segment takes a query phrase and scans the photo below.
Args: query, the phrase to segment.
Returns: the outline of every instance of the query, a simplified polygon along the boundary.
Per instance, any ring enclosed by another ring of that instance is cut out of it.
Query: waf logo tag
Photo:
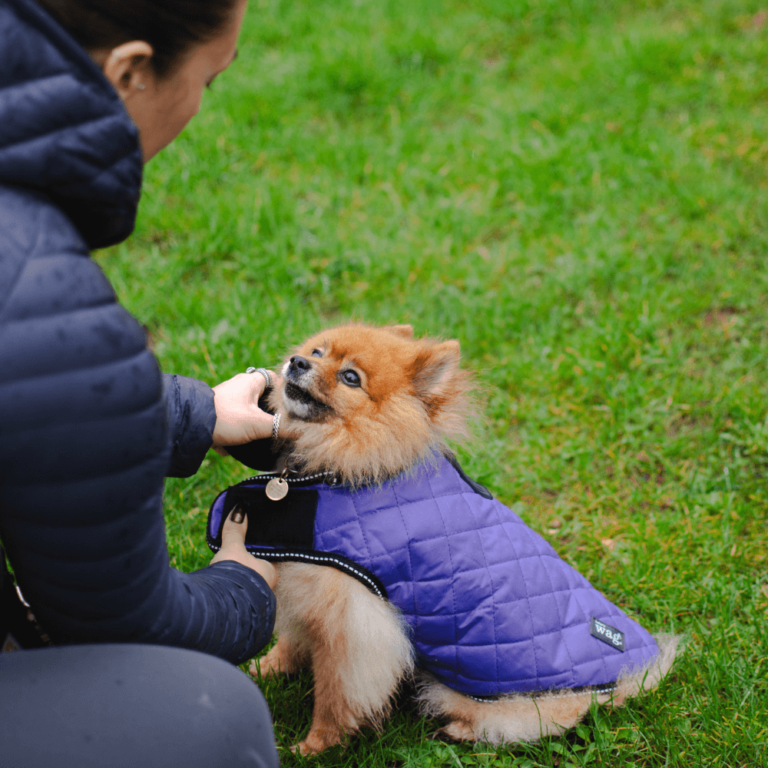
[[[591,616],[591,635],[622,652],[625,650],[624,637],[624,633],[613,627]]]

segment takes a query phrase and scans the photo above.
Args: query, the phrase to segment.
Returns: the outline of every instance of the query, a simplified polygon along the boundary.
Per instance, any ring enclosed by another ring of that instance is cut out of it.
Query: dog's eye
[[[351,370],[345,370],[341,375],[342,381],[347,385],[351,387],[358,387],[362,384],[359,375],[355,371]]]
[[[311,356],[318,357],[322,357],[322,351],[318,349],[315,349],[311,351]]]

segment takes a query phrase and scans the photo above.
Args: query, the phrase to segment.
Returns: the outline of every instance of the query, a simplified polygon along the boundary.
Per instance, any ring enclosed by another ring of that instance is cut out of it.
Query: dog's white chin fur
[[[282,394],[283,402],[286,408],[287,413],[296,418],[301,419],[306,419],[310,416],[311,409],[308,404],[294,400],[288,396],[284,390]]]

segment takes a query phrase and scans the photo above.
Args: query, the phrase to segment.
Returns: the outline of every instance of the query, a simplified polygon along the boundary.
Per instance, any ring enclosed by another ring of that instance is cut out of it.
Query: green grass
[[[196,121],[148,168],[138,230],[128,243],[98,255],[124,303],[151,329],[163,369],[217,382],[252,365],[270,365],[310,332],[349,318],[413,324],[419,333],[457,338],[482,387],[485,418],[475,445],[458,447],[465,468],[547,537],[565,558],[650,630],[684,633],[689,649],[659,690],[616,712],[596,711],[567,737],[502,749],[445,744],[430,738],[440,724],[419,718],[406,696],[381,735],[367,732],[310,763],[319,766],[755,766],[768,764],[768,552],[766,532],[768,449],[768,266],[768,24],[759,0],[335,0],[325,3],[252,0],[235,66],[217,81]],[[249,472],[212,453],[194,479],[169,482],[166,495],[170,551],[176,566],[188,571],[206,564],[205,513],[216,492]],[[286,749],[306,734],[311,712],[311,678],[265,682],[285,766],[309,764]]]

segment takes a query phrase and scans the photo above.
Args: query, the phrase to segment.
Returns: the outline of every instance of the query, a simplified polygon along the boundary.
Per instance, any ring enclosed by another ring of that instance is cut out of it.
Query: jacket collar
[[[85,51],[33,0],[4,0],[0,5],[0,38],[3,42],[3,65],[0,69],[0,184],[18,187],[45,194],[68,215],[90,248],[104,247],[124,240],[133,230],[142,181],[142,163],[138,132],[114,89]]]

